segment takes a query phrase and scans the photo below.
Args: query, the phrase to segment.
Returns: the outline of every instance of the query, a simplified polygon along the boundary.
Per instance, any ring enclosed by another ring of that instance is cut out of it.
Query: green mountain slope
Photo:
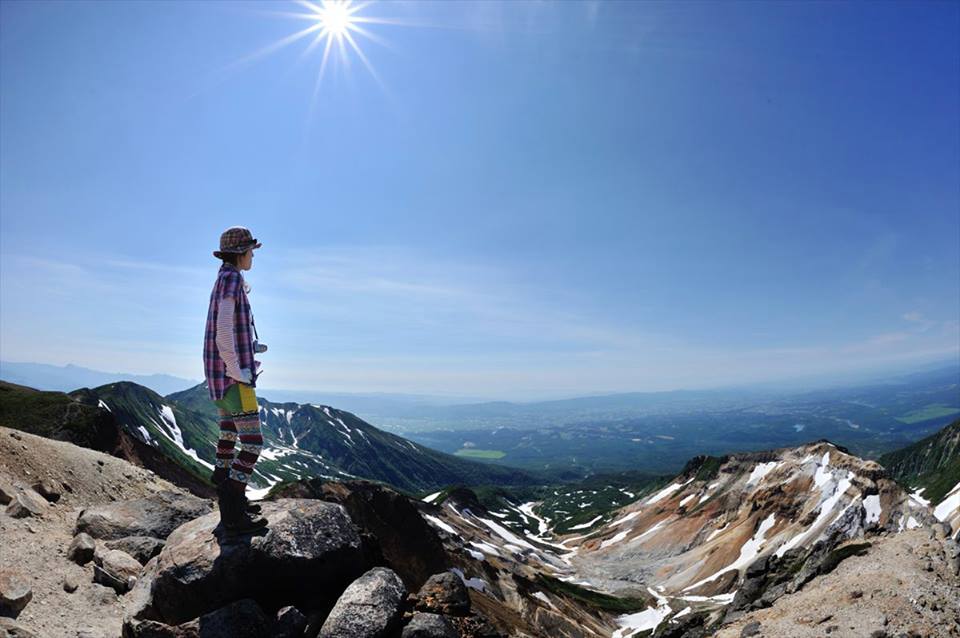
[[[938,504],[950,490],[960,482],[960,418],[936,433],[904,448],[881,456],[878,460],[890,473],[893,477],[913,490],[924,489],[922,497]]]
[[[204,384],[164,397],[146,387],[130,382],[118,382],[90,389],[84,388],[70,393],[44,392],[0,382],[0,424],[138,459],[172,467],[150,468],[164,475],[166,470],[201,491],[208,486],[219,432],[218,415]],[[314,477],[328,479],[362,478],[385,483],[412,494],[454,483],[470,485],[533,485],[541,479],[511,467],[487,465],[438,452],[381,430],[347,412],[327,406],[291,403],[275,403],[259,398],[264,444],[252,481],[254,488],[265,489],[282,481]]]
[[[505,466],[493,466],[466,460],[433,450],[377,428],[349,413],[329,406],[292,403],[275,403],[263,398],[258,398],[266,446],[256,467],[266,484],[312,476],[332,478],[359,477],[385,482],[397,488],[411,492],[418,492],[452,483],[508,485],[530,485],[540,481],[528,473]],[[216,424],[217,412],[209,397],[204,383],[166,397],[170,403],[195,412]]]
[[[72,392],[69,396],[98,406],[110,412],[120,427],[130,435],[158,450],[199,479],[207,482],[212,469],[215,456],[215,445],[219,429],[216,421],[172,403],[152,390],[132,382],[124,381]]]
[[[6,382],[0,380],[0,426],[17,429],[53,439],[67,441],[81,446],[104,451],[112,449],[116,443],[117,435],[116,428],[109,416],[96,407],[96,401],[92,405],[56,391],[42,391]]]

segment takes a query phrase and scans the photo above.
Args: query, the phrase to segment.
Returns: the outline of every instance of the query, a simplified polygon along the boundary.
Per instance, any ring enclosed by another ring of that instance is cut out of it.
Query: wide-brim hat
[[[259,248],[263,245],[255,239],[250,231],[244,227],[236,226],[228,229],[221,234],[219,250],[213,251],[213,255],[217,258],[222,259],[225,253],[234,254],[242,254],[251,248],[255,249]]]

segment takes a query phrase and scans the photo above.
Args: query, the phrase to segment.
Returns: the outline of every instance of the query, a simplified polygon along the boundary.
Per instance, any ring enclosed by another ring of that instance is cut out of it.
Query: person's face
[[[238,266],[240,270],[250,270],[252,266],[253,256],[253,249],[251,248],[241,255],[238,261]]]

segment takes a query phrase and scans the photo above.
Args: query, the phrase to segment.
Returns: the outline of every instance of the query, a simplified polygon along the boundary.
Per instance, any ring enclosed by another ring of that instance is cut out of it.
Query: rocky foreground
[[[536,531],[507,528],[498,521],[503,513],[486,511],[469,490],[452,490],[430,503],[414,501],[390,489],[367,482],[304,481],[287,486],[261,505],[270,525],[266,533],[224,543],[214,533],[219,516],[212,501],[197,497],[126,461],[73,445],[0,427],[0,636],[51,638],[363,638],[546,636],[555,637],[858,636],[960,636],[960,556],[952,529],[882,475],[882,470],[824,443],[765,455],[738,455],[716,465],[694,462],[667,487],[643,496],[576,536],[555,537],[533,503],[516,505],[537,527]]]

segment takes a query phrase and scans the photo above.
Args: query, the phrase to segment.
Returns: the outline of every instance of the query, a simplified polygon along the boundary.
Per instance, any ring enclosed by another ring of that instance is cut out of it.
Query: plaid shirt
[[[221,267],[210,298],[204,342],[204,350],[203,354],[205,375],[211,399],[218,400],[223,398],[229,386],[238,382],[226,375],[226,365],[220,356],[216,343],[216,331],[219,303],[222,298],[232,297],[236,303],[234,318],[234,337],[239,366],[251,370],[253,377],[251,385],[255,387],[257,374],[253,342],[255,330],[249,301],[244,289],[242,275],[236,267],[225,263]]]

